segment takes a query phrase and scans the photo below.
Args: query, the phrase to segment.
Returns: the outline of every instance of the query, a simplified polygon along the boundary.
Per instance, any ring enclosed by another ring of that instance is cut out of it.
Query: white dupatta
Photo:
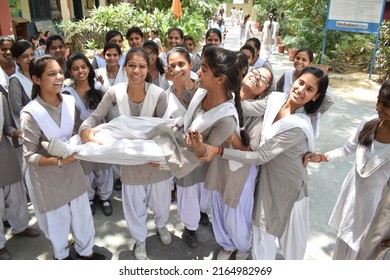
[[[85,120],[90,116],[93,111],[94,110],[88,109],[87,109],[83,101],[73,87],[69,86],[66,87],[62,89],[63,93],[65,91],[69,92],[71,96],[73,96],[75,100],[75,104],[78,109],[79,109],[80,113],[80,119],[84,121]]]
[[[305,113],[295,113],[291,115],[285,117],[281,119],[274,123],[275,118],[279,112],[281,108],[285,103],[287,98],[284,93],[278,92],[274,92],[269,95],[266,109],[263,122],[263,127],[260,145],[264,144],[267,140],[278,134],[295,127],[298,127],[302,129],[306,135],[308,143],[308,151],[314,151],[314,138],[313,129],[311,124],[310,119]]]
[[[235,107],[231,101],[224,102],[217,106],[200,115],[193,119],[194,114],[196,110],[206,95],[207,91],[203,89],[198,89],[195,94],[189,105],[188,109],[185,115],[177,120],[177,125],[184,126],[184,132],[189,133],[190,131],[197,130],[201,133],[208,128],[217,121],[225,117],[232,116],[236,119],[237,126],[236,127],[236,133],[240,136],[239,120],[237,111]],[[232,171],[234,171],[243,166],[243,164],[233,160],[229,160],[229,166]]]
[[[22,111],[29,112],[37,123],[48,140],[55,137],[63,141],[66,141],[70,139],[72,135],[74,126],[75,110],[75,99],[71,96],[65,95],[61,95],[63,99],[61,105],[61,122],[60,126],[57,125],[44,107],[35,99],[30,102],[26,105]]]
[[[31,101],[32,90],[33,84],[33,82],[21,73],[20,70],[18,72],[17,70],[13,76],[17,77],[20,82],[22,86],[24,91]]]
[[[160,88],[153,84],[145,83],[145,90],[146,94],[144,99],[140,113],[140,116],[152,117],[154,112],[157,105],[158,100],[161,94],[165,92]],[[120,115],[131,116],[131,114],[128,97],[127,92],[128,83],[120,83],[115,86],[115,94]]]

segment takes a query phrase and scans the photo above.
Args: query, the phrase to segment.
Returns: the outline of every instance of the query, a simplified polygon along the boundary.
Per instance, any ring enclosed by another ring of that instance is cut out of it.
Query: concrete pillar
[[[2,11],[1,14],[2,14],[0,18],[0,35],[6,36],[7,35],[14,36],[13,28],[12,25],[12,21],[8,1],[0,1],[0,11]]]

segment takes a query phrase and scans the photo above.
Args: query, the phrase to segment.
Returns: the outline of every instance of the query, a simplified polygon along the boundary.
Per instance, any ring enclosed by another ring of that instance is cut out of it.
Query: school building
[[[123,2],[131,3],[134,0],[0,0],[0,7],[1,14],[0,21],[0,35],[10,35],[16,38],[20,37],[26,39],[37,33],[37,31],[57,33],[60,31],[56,29],[56,22],[63,20],[78,20],[88,16],[93,7],[103,6]],[[384,17],[385,20],[390,20],[390,0],[387,0]]]
[[[56,23],[62,20],[78,20],[88,16],[93,7],[103,6],[123,2],[131,3],[132,0],[0,0],[0,10],[2,15],[0,18],[0,35],[9,35],[15,38],[21,38],[28,39],[39,31],[49,31],[53,33],[58,33],[59,30],[56,29]]]

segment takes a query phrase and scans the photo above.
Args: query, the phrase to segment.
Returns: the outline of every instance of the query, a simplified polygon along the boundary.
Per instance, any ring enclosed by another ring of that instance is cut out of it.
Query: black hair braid
[[[237,72],[235,75],[230,75],[228,76],[234,77],[238,80],[232,81],[233,86],[232,89],[235,95],[234,96],[234,104],[238,114],[240,133],[241,138],[243,143],[245,146],[249,146],[250,140],[249,136],[245,128],[244,123],[243,113],[241,105],[241,99],[240,94],[242,79],[242,75],[240,75],[241,71],[242,71],[241,62],[239,56],[240,52],[231,52],[231,53],[235,59],[232,67],[228,70],[233,69]]]
[[[88,83],[90,87],[90,90],[87,91],[88,107],[90,109],[95,110],[102,99],[103,93],[102,91],[96,89],[95,86],[95,74],[88,76]]]
[[[250,138],[245,128],[244,123],[243,113],[241,105],[241,101],[240,92],[236,92],[235,90],[235,96],[234,101],[235,107],[237,111],[239,120],[240,134],[242,141],[245,146],[249,146],[250,140]]]

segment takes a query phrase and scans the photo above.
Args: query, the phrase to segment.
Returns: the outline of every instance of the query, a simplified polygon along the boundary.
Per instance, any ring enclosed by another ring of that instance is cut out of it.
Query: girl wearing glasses
[[[228,159],[217,158],[210,163],[208,173],[214,175],[206,177],[206,186],[212,190],[211,214],[213,222],[213,230],[216,241],[222,248],[217,255],[217,260],[228,260],[236,250],[234,258],[237,260],[244,260],[248,258],[252,242],[252,215],[254,200],[255,181],[258,171],[258,166],[251,164],[246,164],[233,172],[229,167]],[[262,100],[267,94],[273,79],[272,73],[266,68],[254,68],[243,78],[240,94],[242,102],[247,102],[251,100]],[[258,117],[244,117],[245,128],[249,135],[250,139],[249,146],[242,146],[241,141],[237,141],[238,134],[234,134],[226,141],[236,149],[255,150],[259,146],[263,117]],[[227,143],[223,146],[230,147]],[[235,146],[238,142],[240,146]]]
[[[283,93],[274,92],[265,99],[242,103],[245,116],[264,116],[260,142],[259,146],[254,147],[254,151],[243,151],[208,145],[203,143],[200,134],[192,134],[187,139],[187,144],[194,148],[195,153],[207,155],[199,159],[208,160],[219,158],[233,160],[247,164],[261,165],[260,179],[255,197],[255,202],[253,218],[253,236],[252,259],[276,259],[276,237],[286,259],[303,259],[305,252],[309,227],[308,198],[308,173],[302,162],[302,158],[307,151],[313,150],[314,137],[310,120],[307,115],[315,113],[319,108],[324,99],[328,84],[328,77],[319,69],[312,67],[306,67],[293,85],[287,99]],[[240,142],[238,137],[234,137],[232,141]],[[303,109],[304,113],[298,113]]]

